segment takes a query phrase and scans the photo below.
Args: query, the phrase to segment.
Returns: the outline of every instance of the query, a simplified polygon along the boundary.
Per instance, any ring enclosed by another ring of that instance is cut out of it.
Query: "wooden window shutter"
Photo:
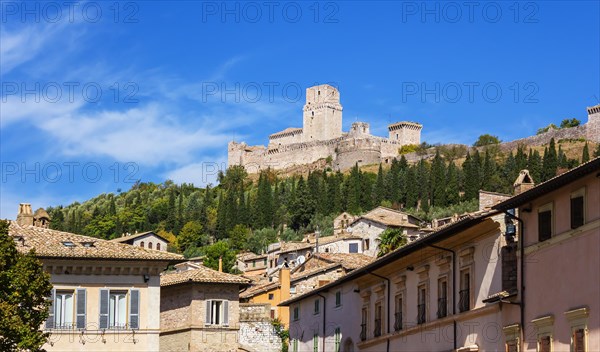
[[[212,317],[211,312],[211,305],[212,301],[210,300],[206,300],[206,305],[205,320],[205,324],[210,325],[212,321],[211,318]]]
[[[584,352],[586,351],[585,346],[585,333],[584,329],[578,329],[573,332],[573,351],[576,352]]]
[[[228,326],[229,324],[229,301],[225,300],[224,302],[223,300],[223,325]]]
[[[130,300],[129,329],[139,329],[139,319],[140,293],[138,289],[131,289],[130,292]]]
[[[540,338],[539,343],[540,348],[540,352],[551,352],[550,347],[550,336],[544,336]]]
[[[544,211],[538,213],[538,240],[541,242],[550,239],[552,234],[552,211]]]
[[[77,329],[86,329],[86,306],[87,302],[86,293],[86,288],[80,288],[76,290],[76,325]]]
[[[108,329],[109,305],[109,290],[107,289],[100,289],[100,305],[99,324],[99,328],[102,329]]]
[[[49,298],[51,303],[49,309],[49,316],[46,322],[46,329],[53,329],[55,325],[54,305],[55,303],[55,291],[54,287],[51,291],[51,294]]]
[[[584,224],[584,200],[583,196],[578,196],[580,197],[571,198],[571,228],[574,229],[579,227]]]

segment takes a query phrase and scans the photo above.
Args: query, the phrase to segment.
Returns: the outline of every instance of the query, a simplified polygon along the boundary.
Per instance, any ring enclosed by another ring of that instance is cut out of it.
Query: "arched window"
[[[152,249],[153,245],[152,247],[152,242],[149,242],[148,247],[150,249]]]
[[[159,243],[157,243],[156,249],[159,250],[161,250],[161,244]]]
[[[144,248],[145,245],[143,240],[140,244],[140,247]]]

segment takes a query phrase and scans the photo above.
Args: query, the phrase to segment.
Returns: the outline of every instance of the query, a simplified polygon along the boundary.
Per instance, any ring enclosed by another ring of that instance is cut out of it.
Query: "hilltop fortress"
[[[399,148],[405,145],[420,144],[421,124],[404,121],[388,125],[389,136],[387,138],[371,135],[369,123],[363,122],[354,122],[348,132],[342,132],[342,108],[339,91],[335,87],[328,85],[319,85],[306,89],[306,102],[303,108],[303,128],[290,127],[270,135],[268,146],[249,146],[245,143],[230,142],[228,146],[228,166],[243,165],[250,174],[269,168],[279,170],[286,169],[294,166],[310,164],[319,160],[330,158],[333,168],[337,170],[347,170],[356,164],[363,165],[389,162],[399,154]]]
[[[297,166],[307,165],[330,158],[331,166],[336,170],[346,170],[358,163],[359,166],[372,164],[387,163],[399,155],[399,149],[404,145],[420,144],[421,124],[404,121],[388,125],[389,134],[388,138],[371,135],[369,123],[363,122],[354,122],[348,132],[342,132],[342,108],[339,91],[330,85],[319,85],[306,89],[306,103],[303,108],[303,128],[289,128],[270,135],[268,146],[249,146],[245,143],[230,142],[228,146],[228,166],[243,165],[249,173],[256,173],[268,168],[279,170],[292,169]],[[588,118],[587,123],[571,128],[551,129],[544,133],[500,144],[501,148],[508,150],[513,149],[520,145],[531,146],[541,146],[546,144],[553,138],[558,141],[576,139],[600,143],[600,104],[587,108]],[[432,149],[422,154],[410,153],[405,155],[409,162],[414,162],[422,158],[431,157],[436,150]]]

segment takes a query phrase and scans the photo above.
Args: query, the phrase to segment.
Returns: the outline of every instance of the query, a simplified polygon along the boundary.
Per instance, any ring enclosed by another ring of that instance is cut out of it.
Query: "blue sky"
[[[30,202],[35,208],[81,201],[101,193],[128,189],[135,180],[160,182],[166,179],[202,185],[215,180],[216,169],[226,165],[227,142],[233,138],[253,144],[267,144],[267,135],[290,126],[300,127],[305,87],[328,82],[340,88],[345,130],[356,120],[369,122],[373,133],[384,136],[389,122],[409,120],[424,124],[422,139],[430,143],[471,143],[482,133],[492,133],[506,141],[534,134],[538,128],[571,116],[587,122],[585,107],[597,104],[600,98],[600,8],[598,2],[470,2],[346,2],[202,2],[198,1],[64,2],[25,3],[2,0],[0,9],[1,137],[2,180],[0,191],[0,218],[14,218],[18,202]]]

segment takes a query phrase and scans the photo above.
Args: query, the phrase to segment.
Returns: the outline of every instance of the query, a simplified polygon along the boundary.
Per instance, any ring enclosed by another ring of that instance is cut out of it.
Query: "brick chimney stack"
[[[31,206],[31,204],[27,203],[22,203],[19,205],[19,209],[16,220],[18,225],[23,226],[33,226],[34,222],[34,218]]]
[[[513,185],[513,191],[514,195],[517,195],[526,191],[534,187],[535,184],[534,181],[530,175],[528,170],[521,170],[519,175]]]

